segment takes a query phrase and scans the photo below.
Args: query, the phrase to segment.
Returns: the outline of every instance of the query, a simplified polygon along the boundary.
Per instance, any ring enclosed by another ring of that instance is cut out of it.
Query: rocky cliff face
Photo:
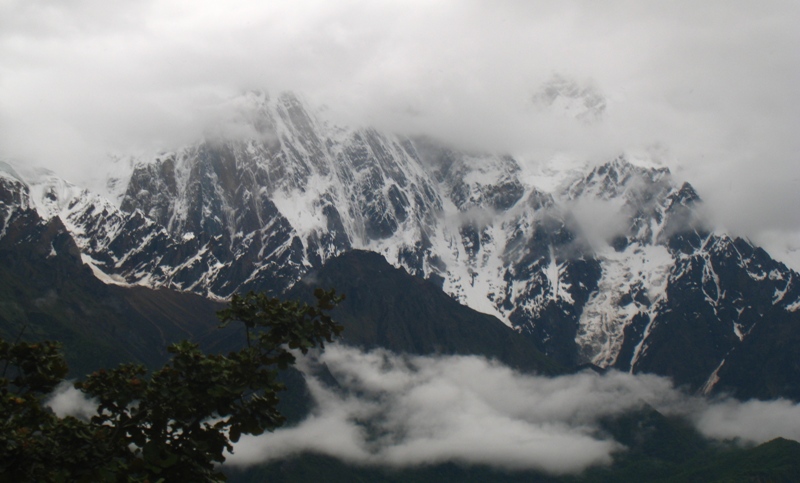
[[[3,228],[9,224],[9,206],[37,210],[45,220],[58,218],[72,235],[81,257],[106,281],[177,289],[220,299],[250,289],[280,293],[336,255],[358,248],[376,252],[413,275],[429,279],[458,301],[498,318],[532,340],[538,349],[568,366],[586,364],[635,372],[644,371],[674,376],[676,381],[704,391],[741,386],[742,371],[732,362],[750,360],[748,339],[779,320],[791,332],[800,323],[798,275],[743,239],[733,239],[704,225],[696,214],[701,199],[689,184],[676,184],[667,168],[638,166],[623,156],[567,177],[554,189],[527,180],[517,160],[508,156],[461,152],[425,139],[411,139],[370,130],[335,126],[311,111],[296,96],[250,93],[241,101],[245,135],[213,138],[137,163],[119,206],[48,175],[25,181],[11,174],[2,178]],[[752,391],[785,394],[784,387]],[[30,187],[25,196],[15,183]]]
[[[46,173],[42,173],[31,184],[9,166],[0,164],[0,291],[0,336],[7,340],[40,340],[53,337],[63,344],[71,372],[70,377],[77,377],[103,367],[112,367],[122,362],[139,362],[152,366],[158,365],[167,359],[166,346],[179,340],[202,335],[216,327],[218,322],[214,314],[221,306],[193,294],[139,287],[124,287],[101,282],[98,277],[111,281],[106,275],[84,264],[86,257],[75,240],[88,240],[71,231],[60,216],[45,217],[41,215],[59,207],[68,212],[79,205],[57,207],[66,191],[79,197],[83,192]]]

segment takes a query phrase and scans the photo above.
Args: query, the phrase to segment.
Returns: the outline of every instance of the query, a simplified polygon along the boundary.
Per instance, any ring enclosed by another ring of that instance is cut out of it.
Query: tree
[[[206,354],[196,344],[185,341],[170,346],[171,360],[162,368],[149,375],[143,365],[125,364],[113,370],[99,370],[74,386],[98,402],[97,412],[88,422],[71,417],[59,418],[41,402],[66,376],[67,366],[56,342],[33,343],[0,341],[0,361],[3,371],[0,381],[0,479],[11,481],[194,481],[225,481],[217,465],[225,460],[224,454],[242,434],[258,434],[278,428],[285,420],[277,409],[278,394],[284,387],[278,380],[278,372],[295,363],[294,349],[305,353],[312,347],[322,347],[343,329],[325,313],[344,297],[317,288],[315,306],[277,299],[254,293],[233,297],[228,308],[218,313],[223,326],[236,322],[243,323],[247,346],[226,355]]]

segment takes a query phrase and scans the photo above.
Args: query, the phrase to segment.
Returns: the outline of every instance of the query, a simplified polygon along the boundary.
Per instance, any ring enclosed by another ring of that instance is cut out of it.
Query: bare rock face
[[[8,228],[26,211],[37,210],[43,220],[58,220],[74,242],[70,251],[92,267],[97,276],[120,283],[169,288],[221,300],[239,291],[258,290],[279,294],[338,255],[358,249],[379,253],[392,265],[431,282],[460,303],[497,318],[531,340],[537,349],[565,366],[593,365],[600,368],[664,374],[699,391],[729,390],[759,396],[798,394],[800,367],[789,353],[795,345],[775,353],[775,364],[784,368],[772,385],[752,385],[753,376],[744,369],[778,332],[789,342],[800,326],[798,275],[746,241],[715,232],[697,215],[701,199],[689,183],[678,184],[666,167],[646,167],[621,156],[606,163],[567,175],[555,188],[537,186],[512,156],[465,152],[431,141],[333,125],[292,94],[249,93],[241,100],[246,135],[214,137],[137,163],[118,207],[102,197],[49,176],[27,181],[6,166],[0,179],[0,240],[10,244],[15,237]]]

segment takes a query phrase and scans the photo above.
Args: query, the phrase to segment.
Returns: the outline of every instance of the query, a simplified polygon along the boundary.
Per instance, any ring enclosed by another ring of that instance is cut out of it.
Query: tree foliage
[[[313,347],[322,347],[343,329],[326,314],[344,297],[318,289],[316,306],[281,300],[254,293],[233,297],[228,308],[218,313],[223,325],[242,323],[248,344],[240,350],[224,355],[204,353],[196,344],[185,341],[170,346],[171,360],[162,368],[150,374],[142,365],[125,364],[111,370],[99,370],[74,386],[98,403],[97,413],[87,421],[71,417],[59,418],[42,402],[68,373],[58,342],[10,343],[0,340],[0,362],[3,372],[0,378],[0,479],[4,481],[225,481],[217,466],[243,433],[257,435],[280,426],[285,420],[277,409],[278,394],[284,387],[278,380],[278,371],[295,363],[294,349],[305,353]]]

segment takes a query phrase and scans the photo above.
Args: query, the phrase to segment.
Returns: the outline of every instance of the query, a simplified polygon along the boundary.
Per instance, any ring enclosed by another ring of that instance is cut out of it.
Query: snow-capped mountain
[[[572,118],[588,124],[601,121],[607,106],[607,100],[592,84],[580,84],[575,80],[559,75],[553,75],[532,98],[534,106],[541,110],[547,109],[568,118]]]
[[[280,293],[334,256],[355,248],[379,252],[392,264],[437,283],[447,294],[475,309],[495,316],[527,336],[544,352],[567,366],[590,363],[603,368],[656,372],[706,391],[739,387],[736,363],[751,337],[772,320],[800,321],[800,291],[795,273],[743,239],[733,239],[704,225],[696,214],[700,198],[690,185],[676,183],[667,168],[641,166],[623,156],[569,175],[560,183],[539,183],[541,178],[524,176],[520,162],[509,156],[462,152],[432,141],[334,125],[291,94],[250,93],[238,102],[248,128],[244,135],[216,137],[136,163],[118,204],[45,173],[21,176],[6,166],[0,179],[4,225],[15,209],[36,208],[43,219],[59,217],[73,237],[84,259],[105,282],[167,287],[220,299],[250,289]]]

